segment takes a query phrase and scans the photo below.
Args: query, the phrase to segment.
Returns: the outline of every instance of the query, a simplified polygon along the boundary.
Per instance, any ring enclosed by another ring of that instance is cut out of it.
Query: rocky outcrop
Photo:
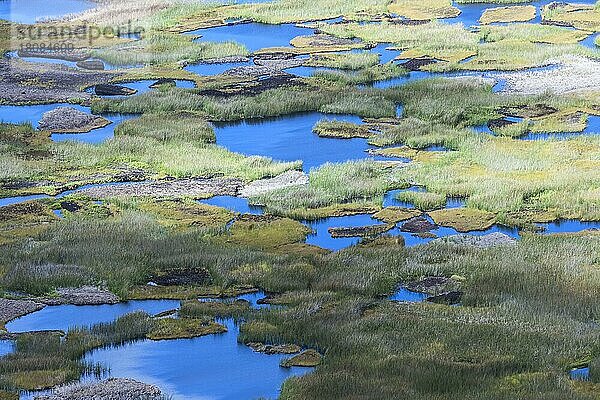
[[[307,185],[309,181],[308,175],[300,171],[288,171],[273,178],[265,179],[252,182],[241,190],[240,195],[247,198],[255,196],[275,190],[295,186],[300,186]]]
[[[79,383],[54,389],[52,395],[46,395],[36,396],[34,400],[158,400],[163,398],[162,392],[158,387],[140,382],[130,379],[116,378],[112,378],[104,381],[91,383]]]
[[[437,228],[438,226],[423,217],[418,217],[412,219],[401,225],[400,229],[404,232],[417,233],[424,233],[429,232]]]
[[[280,365],[285,368],[296,367],[315,367],[321,363],[322,357],[320,353],[312,349],[308,349],[299,354],[288,359],[282,361]]]
[[[99,84],[94,87],[94,93],[99,96],[126,96],[135,94],[138,91],[124,86],[112,84]]]
[[[428,297],[426,301],[439,304],[456,305],[460,303],[463,293],[460,291],[452,291],[443,293],[433,296]]]
[[[35,49],[19,49],[16,54],[20,57],[30,57],[52,59],[62,60],[74,62],[80,62],[88,58],[89,56],[88,52],[79,50],[63,51],[47,50]]]
[[[39,123],[38,129],[58,133],[81,133],[88,132],[94,129],[104,127],[112,122],[102,117],[86,113],[71,107],[59,107],[55,109],[44,113]]]

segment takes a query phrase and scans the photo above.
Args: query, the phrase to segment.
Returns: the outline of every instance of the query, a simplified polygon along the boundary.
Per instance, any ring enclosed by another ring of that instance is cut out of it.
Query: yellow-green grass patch
[[[460,232],[480,231],[488,229],[496,222],[496,214],[471,208],[454,208],[452,209],[447,209],[432,211],[429,214],[436,224],[447,227],[450,227]]]
[[[486,9],[483,13],[480,19],[480,22],[485,25],[493,23],[522,22],[530,21],[536,17],[536,7],[528,5],[526,6],[512,6],[493,8]]]

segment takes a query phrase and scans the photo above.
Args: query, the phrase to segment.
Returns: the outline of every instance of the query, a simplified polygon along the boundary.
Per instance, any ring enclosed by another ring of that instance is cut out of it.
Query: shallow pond
[[[223,42],[236,42],[245,46],[249,52],[254,52],[263,48],[272,47],[286,47],[290,46],[290,41],[294,38],[301,35],[309,35],[313,33],[315,29],[298,27],[294,24],[288,24],[276,25],[257,23],[241,23],[231,25],[208,28],[192,31],[185,33],[190,35],[201,36],[198,41]]]
[[[44,113],[59,107],[71,107],[84,112],[89,113],[91,108],[79,105],[64,103],[56,103],[52,104],[35,105],[19,106],[0,106],[0,121],[17,124],[24,123],[31,123],[34,128],[37,128]],[[102,114],[100,115],[112,122],[110,125],[84,133],[55,133],[51,134],[51,139],[56,142],[70,140],[78,141],[93,144],[97,144],[105,141],[113,137],[115,128],[122,122],[137,117],[137,115],[131,114]]]
[[[573,380],[580,381],[589,381],[590,379],[590,368],[588,367],[583,367],[581,368],[576,368],[572,369],[569,373],[569,377]]]
[[[266,355],[255,352],[250,348],[237,342],[239,328],[231,318],[219,321],[228,327],[228,332],[220,334],[191,339],[160,341],[147,340],[135,342],[116,348],[101,349],[93,351],[86,357],[86,361],[110,366],[110,375],[116,377],[126,377],[157,385],[174,399],[204,400],[208,399],[231,400],[264,398],[277,398],[282,384],[287,378],[308,373],[312,369],[302,368],[281,368],[279,362],[289,356],[279,355]]]
[[[426,301],[429,295],[422,293],[412,291],[402,287],[389,298],[390,300],[404,302],[418,303]]]
[[[13,341],[5,340],[0,340],[0,357],[12,353],[14,345]]]
[[[82,12],[95,7],[97,5],[93,1],[81,0],[55,0],[51,1],[45,0],[0,0],[0,19],[3,19],[15,22],[24,23],[34,23],[39,20],[59,18],[69,14]]]
[[[479,20],[486,9],[508,6],[523,5],[532,5],[536,7],[536,15],[534,19],[527,22],[541,24],[541,9],[546,5],[551,3],[556,0],[536,0],[538,1],[524,2],[517,2],[511,3],[509,2],[501,4],[497,3],[480,3],[460,4],[454,1],[453,6],[461,10],[461,14],[454,18],[441,19],[440,21],[443,21],[451,23],[461,22],[465,27],[470,28],[468,27],[479,25]],[[586,4],[595,4],[595,0],[578,0],[573,3]]]
[[[537,133],[528,133],[516,139],[523,140],[535,141],[538,140],[566,140],[576,136],[587,135],[595,135],[600,134],[600,116],[588,115],[587,124],[584,130],[580,132],[571,132],[549,133],[545,132]],[[489,127],[488,125],[481,125],[472,128],[477,132],[493,135],[496,135]],[[512,118],[508,117],[504,120],[515,122],[520,122],[524,120],[521,118]]]
[[[123,315],[137,311],[143,311],[151,315],[178,308],[180,302],[175,300],[148,300],[144,301],[132,301],[109,305],[79,306],[70,305],[50,306],[38,311],[14,320],[6,324],[7,330],[11,332],[21,332],[45,330],[59,330],[66,331],[70,328],[75,327],[90,326],[94,324],[111,322]]]
[[[218,144],[234,152],[250,155],[256,155],[268,157],[282,161],[303,161],[303,169],[308,172],[312,168],[317,167],[327,162],[342,162],[355,159],[363,159],[369,156],[364,152],[369,147],[365,139],[356,138],[351,139],[322,138],[312,132],[314,125],[321,120],[339,120],[359,124],[363,122],[360,117],[349,115],[337,115],[313,112],[268,119],[245,120],[240,122],[215,124],[215,131]]]

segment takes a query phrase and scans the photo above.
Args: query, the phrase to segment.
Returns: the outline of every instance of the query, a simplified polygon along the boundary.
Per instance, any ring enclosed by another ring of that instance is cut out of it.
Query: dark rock
[[[96,95],[101,96],[126,96],[135,94],[138,90],[128,88],[124,86],[117,85],[111,84],[99,84],[94,87],[94,91]]]
[[[422,67],[433,64],[437,63],[438,61],[433,58],[423,57],[421,58],[414,58],[407,61],[401,64],[402,66],[410,71],[417,71],[421,69]]]
[[[428,297],[427,301],[434,303],[440,304],[455,305],[460,303],[463,293],[460,291],[451,291],[448,292]]]
[[[184,269],[179,269],[169,270],[163,275],[151,277],[151,280],[158,285],[163,286],[175,286],[179,285],[183,286],[188,285],[199,285],[207,283],[210,281],[210,275],[207,269],[203,268],[188,268]]]
[[[507,120],[505,119],[493,119],[495,120],[490,120],[488,123],[488,127],[493,131],[497,129],[500,129],[514,124],[517,122]]]
[[[164,85],[174,87],[176,86],[176,82],[174,79],[166,78],[161,78],[157,80],[157,81],[150,85],[150,88],[156,88]]]
[[[539,103],[538,104],[532,105],[508,106],[500,108],[498,111],[501,114],[509,117],[524,118],[535,118],[544,116],[552,114],[558,112],[558,109],[548,105]]]
[[[75,212],[82,208],[81,207],[80,205],[74,202],[70,201],[63,201],[60,203],[61,209],[71,212]]]
[[[86,60],[82,61],[78,61],[76,64],[77,67],[88,70],[102,70],[106,69],[104,63],[100,60]]]
[[[437,228],[438,226],[430,221],[423,217],[418,217],[410,220],[406,222],[400,227],[401,231],[405,232],[416,233],[423,233],[428,232]]]
[[[24,62],[18,59],[0,60],[0,101],[12,104],[33,103],[55,103],[68,102],[76,99],[80,101],[89,99],[91,94],[81,90],[82,87],[90,87],[102,83],[106,83],[123,74],[118,72],[106,71],[101,72],[70,68],[64,65],[47,63],[34,63]]]
[[[372,237],[377,236],[392,229],[394,226],[394,224],[384,224],[380,225],[375,225],[359,227],[349,227],[333,228],[329,228],[328,231],[333,238],[352,237]]]

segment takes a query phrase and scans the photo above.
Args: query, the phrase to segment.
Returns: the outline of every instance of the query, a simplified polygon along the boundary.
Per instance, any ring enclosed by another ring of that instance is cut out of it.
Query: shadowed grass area
[[[283,87],[275,89],[270,89],[253,96],[237,95],[223,98],[200,95],[197,91],[173,89],[166,92],[149,92],[130,98],[115,100],[101,100],[93,103],[92,108],[94,112],[112,112],[133,113],[156,112],[166,113],[180,111],[194,112],[213,121],[235,121],[247,118],[257,118],[272,117],[300,112],[317,111],[337,113],[352,113],[366,117],[382,117],[395,115],[395,106],[393,102],[386,100],[380,92],[373,90],[362,90],[345,88],[341,91],[339,86],[324,86],[318,87]]]

